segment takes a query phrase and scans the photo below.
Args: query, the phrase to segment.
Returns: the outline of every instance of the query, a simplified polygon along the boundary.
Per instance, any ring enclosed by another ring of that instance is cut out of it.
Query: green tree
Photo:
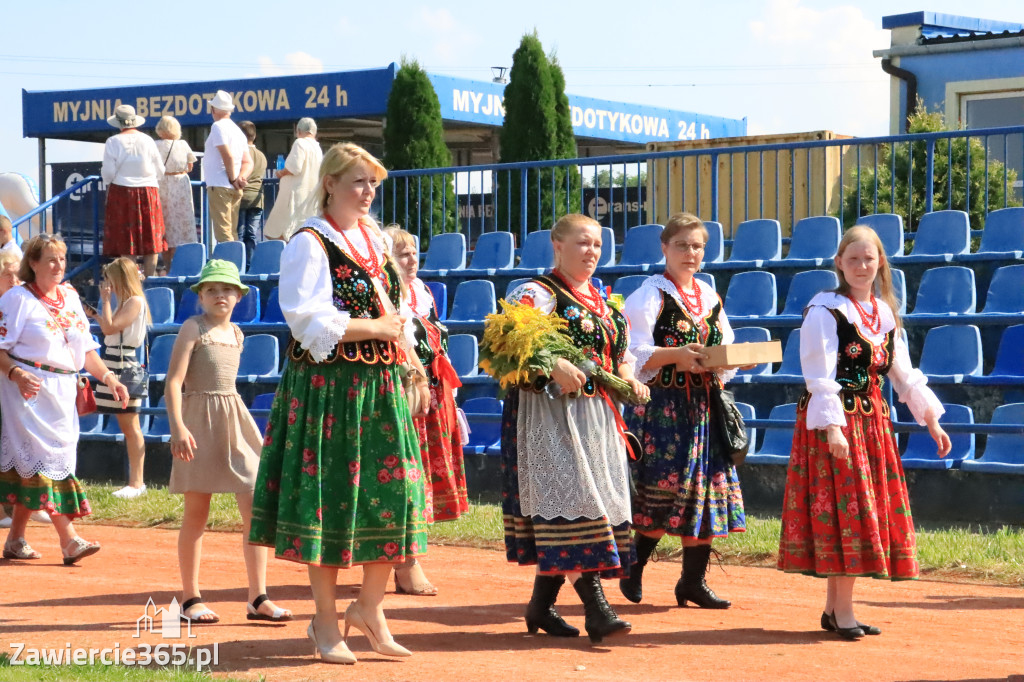
[[[384,149],[383,162],[390,170],[424,169],[451,166],[452,158],[445,141],[439,100],[427,74],[416,61],[403,59],[401,66],[396,74],[389,97],[383,136]],[[409,231],[421,237],[421,250],[427,247],[430,234],[456,230],[457,205],[454,190],[454,174],[390,179],[386,180],[381,190],[384,205],[383,220],[396,222]]]
[[[556,112],[557,100],[551,66],[535,31],[524,36],[514,54],[509,80],[504,93],[505,116],[500,135],[500,159],[503,163],[556,159],[559,151],[558,117]],[[554,172],[550,168],[526,172],[526,224],[528,231],[550,227],[553,215],[560,215],[553,201],[557,184]],[[497,225],[517,232],[521,223],[522,175],[520,171],[500,171],[497,178],[498,190]]]
[[[565,92],[565,80],[564,73],[556,56],[552,54],[550,58],[553,86],[555,91],[556,103],[555,109],[557,126],[556,133],[556,159],[573,159],[578,157],[578,153],[568,97]],[[564,206],[567,213],[575,213],[581,211],[581,179],[579,169],[575,164],[554,170],[557,189],[556,205],[559,209]]]
[[[872,152],[861,151],[862,160],[866,156],[871,166],[860,168],[860,204],[858,212],[858,186],[855,167],[852,186],[847,189],[843,198],[843,216],[846,226],[853,225],[859,216],[876,212],[873,204],[877,182],[878,213],[896,213],[901,215],[907,229],[913,230],[925,211],[925,189],[927,141],[876,145],[877,163]],[[944,139],[935,143],[933,167],[934,178],[932,186],[934,210],[950,208],[968,212],[972,229],[983,229],[986,205],[986,156],[984,143],[979,138],[955,138],[950,147]],[[1004,163],[988,158],[987,202],[990,209],[1004,207],[1004,175],[1008,189],[1016,180],[1016,171],[1006,168]],[[908,134],[947,131],[941,112],[927,112],[923,105],[919,105],[917,112],[908,119]],[[1020,198],[1013,196],[1011,191],[1006,205],[1020,205]],[[949,202],[950,176],[952,171],[952,203]],[[908,175],[914,185],[908,190]]]

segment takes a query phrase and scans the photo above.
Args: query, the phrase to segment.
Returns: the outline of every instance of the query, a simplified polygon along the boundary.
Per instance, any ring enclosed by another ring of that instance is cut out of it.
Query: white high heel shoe
[[[344,639],[333,647],[327,648],[320,645],[317,639],[313,620],[312,619],[307,629],[307,635],[314,645],[316,651],[324,662],[329,663],[351,665],[356,663],[357,659],[349,649]]]
[[[367,625],[355,601],[353,601],[347,609],[345,613],[344,641],[347,641],[350,627],[354,627],[363,633],[367,638],[373,650],[379,654],[396,657],[409,657],[413,653],[404,647],[396,643],[392,637],[382,641]]]

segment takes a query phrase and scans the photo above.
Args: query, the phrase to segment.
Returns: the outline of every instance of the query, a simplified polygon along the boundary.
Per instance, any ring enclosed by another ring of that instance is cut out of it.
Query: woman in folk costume
[[[879,628],[857,621],[852,607],[855,578],[864,576],[897,580],[919,577],[915,534],[903,469],[892,427],[889,409],[879,390],[886,375],[919,424],[926,425],[942,457],[951,450],[950,440],[937,421],[944,411],[922,372],[912,367],[906,343],[902,338],[888,262],[877,233],[865,226],[855,226],[845,233],[834,260],[840,283],[836,291],[817,294],[806,308],[800,335],[801,364],[807,390],[799,402],[785,490],[778,569],[828,578],[821,627],[849,640],[881,633]]]
[[[532,597],[525,613],[528,631],[542,629],[553,636],[577,636],[579,631],[565,622],[554,608],[556,596],[568,578],[585,607],[585,629],[594,643],[606,636],[630,632],[630,624],[620,619],[606,601],[601,584],[601,577],[619,577],[628,572],[632,554],[629,527],[630,516],[627,453],[619,409],[604,389],[565,359],[559,360],[551,376],[512,390],[506,397],[502,422],[503,509],[507,558],[522,565],[538,565]],[[508,299],[566,319],[566,335],[595,362],[627,381],[637,395],[646,400],[648,388],[634,379],[627,321],[617,310],[610,309],[590,281],[601,253],[601,226],[588,217],[574,213],[561,218],[551,230],[556,266],[550,275],[535,278],[514,290]],[[546,390],[548,381],[556,382],[561,392],[555,398]]]
[[[321,165],[318,204],[321,215],[307,219],[285,247],[281,261],[280,304],[292,335],[286,366],[270,413],[255,492],[250,542],[275,547],[275,556],[307,564],[316,612],[306,632],[325,662],[355,663],[345,640],[351,626],[365,633],[373,650],[387,656],[410,656],[410,652],[392,639],[381,606],[392,567],[425,552],[427,522],[418,441],[398,368],[413,337],[409,311],[401,302],[400,274],[389,256],[390,244],[368,215],[378,185],[387,172],[373,156],[355,144],[334,144]],[[364,576],[358,598],[345,611],[345,639],[339,628],[335,597],[338,569],[361,564]],[[429,404],[429,389],[414,353],[408,360],[419,370],[420,403]]]
[[[704,581],[714,539],[745,530],[745,515],[737,470],[719,450],[719,443],[710,436],[711,388],[731,380],[736,369],[707,370],[701,365],[704,347],[731,343],[735,337],[717,293],[693,276],[701,267],[708,232],[699,218],[685,212],[671,216],[660,236],[666,263],[665,274],[652,276],[627,299],[624,310],[631,324],[631,349],[637,359],[637,376],[651,387],[651,402],[628,409],[626,421],[641,440],[644,456],[631,464],[636,492],[632,503],[637,561],[627,578],[619,582],[624,597],[637,604],[642,599],[642,571],[664,533],[681,538],[683,549],[682,573],[674,589],[678,606],[691,602],[702,608],[727,609],[732,603],[717,596]]]
[[[405,301],[412,312],[416,333],[416,353],[428,374],[431,398],[430,409],[426,415],[415,419],[420,444],[428,509],[432,512],[433,522],[456,520],[469,509],[462,445],[463,431],[459,424],[455,402],[455,392],[462,384],[448,357],[448,331],[439,319],[433,296],[423,281],[417,277],[419,253],[415,236],[397,226],[390,226],[384,231],[393,241],[393,257],[400,271],[405,289]],[[404,566],[395,568],[395,588],[398,593],[419,596],[435,596],[438,590],[429,582],[415,557],[408,557]]]

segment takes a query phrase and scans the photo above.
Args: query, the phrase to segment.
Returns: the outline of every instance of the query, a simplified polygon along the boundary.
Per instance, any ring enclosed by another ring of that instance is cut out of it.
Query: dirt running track
[[[384,607],[398,640],[416,653],[411,659],[398,661],[375,655],[359,633],[349,642],[359,661],[355,667],[326,665],[314,660],[305,632],[312,610],[304,566],[273,560],[269,572],[270,595],[296,613],[296,620],[285,625],[251,623],[244,618],[244,570],[237,533],[207,533],[204,548],[203,583],[206,602],[222,616],[221,624],[196,627],[195,647],[219,644],[219,663],[212,671],[255,679],[261,673],[269,680],[452,680],[577,681],[740,680],[1006,680],[1024,682],[1024,589],[925,581],[895,583],[863,580],[859,587],[860,619],[884,628],[883,634],[850,644],[818,629],[825,582],[762,568],[729,567],[711,573],[711,586],[735,604],[728,612],[676,608],[671,595],[679,563],[652,564],[645,576],[645,603],[628,605],[612,582],[606,582],[608,596],[621,615],[633,623],[633,633],[592,647],[586,637],[570,640],[526,635],[522,614],[532,583],[531,571],[507,565],[500,551],[432,546],[424,565],[442,594],[430,599],[388,594]],[[86,526],[88,538],[103,542],[104,550],[76,567],[63,567],[52,529],[33,524],[28,537],[45,558],[35,562],[0,562],[0,650],[10,650],[11,642],[23,642],[29,647],[138,647],[140,642],[160,643],[159,633],[132,638],[149,596],[164,607],[179,590],[175,531]],[[564,588],[559,602],[563,616],[582,629],[582,611],[575,593]],[[359,571],[342,572],[339,607],[354,596]]]

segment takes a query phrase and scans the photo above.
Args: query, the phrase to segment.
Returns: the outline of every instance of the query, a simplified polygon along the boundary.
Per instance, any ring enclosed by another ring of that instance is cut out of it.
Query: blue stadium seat
[[[765,342],[771,340],[771,336],[768,329],[761,327],[743,327],[734,329],[735,337],[733,343]],[[732,382],[741,383],[750,383],[753,378],[771,373],[771,363],[763,363],[749,370],[742,370],[738,371]]]
[[[479,375],[478,362],[478,343],[476,337],[471,334],[454,334],[449,336],[448,343],[448,357],[460,378]]]
[[[895,268],[890,268],[892,282],[894,293],[900,303],[899,315],[905,315],[907,311],[908,297],[905,274],[901,269]]]
[[[146,440],[152,442],[169,442],[171,433],[169,423],[169,419],[166,411],[156,415],[151,415],[151,422],[149,428],[146,432]],[[159,408],[166,408],[164,396],[161,396],[156,407]]]
[[[730,319],[748,317],[775,316],[777,305],[776,281],[774,274],[766,271],[744,271],[736,274],[731,278],[724,303],[725,312]]]
[[[260,317],[260,294],[259,289],[255,286],[251,286],[247,294],[240,299],[232,312],[231,321],[237,324],[245,324],[257,322]]]
[[[419,271],[419,276],[425,278],[443,276],[449,271],[456,270],[463,270],[466,266],[466,257],[467,251],[465,234],[460,233],[445,233],[431,236],[423,268]]]
[[[266,308],[263,312],[262,318],[262,322],[267,323],[286,323],[283,313],[280,307],[279,298],[279,287],[274,287],[269,296]]]
[[[1024,254],[1024,207],[1008,207],[991,212],[987,215],[980,245],[978,251],[973,254],[962,254],[957,257],[957,261],[1006,260],[1021,259]]]
[[[784,265],[804,267],[819,267],[836,256],[842,232],[839,220],[832,216],[814,216],[800,219],[793,228],[789,251],[783,261]]]
[[[1012,314],[1019,315],[1024,314],[1024,265],[1010,265],[997,268],[993,274],[989,287],[984,307],[983,314]]]
[[[240,274],[246,273],[246,261],[245,244],[241,241],[218,242],[213,250],[212,259],[219,259],[228,261],[232,263],[237,267]]]
[[[888,258],[891,259],[896,256],[902,256],[904,249],[904,231],[902,217],[896,214],[887,213],[862,216],[857,220],[857,224],[869,226],[878,234]]]
[[[521,276],[525,275],[531,276],[545,273],[554,266],[554,253],[550,230],[539,230],[527,234],[521,250],[520,261],[516,267],[501,271],[503,275]]]
[[[970,243],[970,225],[967,213],[962,211],[944,210],[924,214],[921,218],[915,236],[912,251],[908,256],[893,257],[893,261],[913,263],[932,263],[949,262],[956,256],[969,253]]]
[[[788,465],[790,454],[792,449],[793,433],[794,427],[791,425],[786,427],[773,427],[765,429],[764,440],[760,449],[755,453],[747,456],[746,462],[750,464],[763,464]],[[796,403],[788,403],[773,407],[768,419],[795,422],[796,416]]]
[[[1012,434],[991,434],[987,436],[987,444],[982,458],[973,460],[965,460],[961,465],[962,470],[989,473],[1001,473],[1024,474],[1024,403],[1010,403],[998,407],[994,410],[990,424],[1020,425],[1021,430]]]
[[[468,444],[464,447],[464,451],[480,454],[484,454],[488,447],[495,445],[500,440],[502,404],[501,400],[495,398],[481,397],[466,400],[462,406],[470,426],[470,432],[468,436]]]
[[[250,407],[251,410],[267,410],[271,409],[275,395],[275,393],[263,393],[255,396]],[[262,416],[252,416],[261,434],[265,435],[268,421],[268,417]]]
[[[803,379],[800,352],[800,328],[790,330],[784,348],[782,361],[778,369],[774,374],[758,377],[758,382],[777,383],[789,383],[794,384],[803,383]]]
[[[712,290],[717,292],[717,283],[713,274],[707,272],[699,271],[694,274],[695,278],[700,281],[701,285],[707,284]]]
[[[102,428],[98,430],[94,429],[92,433],[103,436],[102,440],[124,442],[124,436],[120,428],[120,424],[114,415],[106,415],[106,418],[102,420],[103,424]],[[140,427],[144,435],[149,429],[150,419],[150,415],[139,415]],[[148,406],[148,401],[144,400],[142,406]]]
[[[198,294],[194,293],[189,287],[183,290],[181,298],[176,308],[174,322],[180,325],[190,317],[200,313]]]
[[[740,402],[736,402],[736,406],[745,422],[756,418],[756,414],[754,406],[747,403]],[[757,430],[751,426],[746,429],[749,442],[749,451],[752,452],[755,448],[756,442]]]
[[[430,291],[434,299],[435,306],[439,319],[443,321],[447,318],[447,287],[443,282],[431,281],[424,283]]]
[[[487,314],[496,313],[496,302],[494,284],[489,280],[471,280],[461,282],[457,287],[448,321],[453,322],[482,322]]]
[[[248,266],[248,270],[243,276],[243,281],[265,281],[269,279],[278,277],[280,273],[280,262],[285,242],[281,240],[269,240],[257,243],[253,252],[251,261]]]
[[[975,454],[975,433],[949,433],[952,446],[950,453],[943,458],[938,457],[936,443],[927,432],[912,432],[909,436],[906,449],[902,457],[903,468],[918,469],[945,469],[958,468],[965,459],[973,459]],[[969,406],[957,404],[944,404],[945,412],[940,419],[940,423],[974,423],[973,411]]]
[[[505,294],[504,298],[507,299],[515,289],[522,285],[531,280],[531,277],[523,277],[511,280],[506,288]]]
[[[981,375],[983,360],[980,331],[976,325],[943,325],[929,330],[926,335],[920,361],[919,369],[927,375],[930,383],[962,383],[966,376]]]
[[[1014,325],[1003,330],[996,356],[995,362],[991,373],[983,376],[973,375],[964,378],[964,382],[972,384],[993,385],[1024,384],[1024,325]]]
[[[170,267],[167,276],[157,277],[147,277],[146,282],[147,286],[160,285],[172,282],[184,282],[190,278],[197,278],[206,262],[206,248],[204,244],[196,242],[183,244],[177,247]]]
[[[599,268],[607,265],[613,265],[615,261],[615,233],[610,227],[602,227],[602,250],[598,265]]]
[[[835,272],[831,270],[810,270],[796,273],[790,283],[783,311],[782,316],[802,317],[804,309],[813,297],[820,292],[837,288],[839,284],[838,278]]]
[[[465,272],[465,276],[492,276],[499,270],[506,270],[512,268],[514,260],[515,250],[514,237],[511,232],[489,232],[480,235],[476,242],[470,264]]]
[[[975,272],[969,268],[958,266],[930,267],[922,275],[912,316],[930,315],[945,316],[974,313],[976,308]]]
[[[238,380],[253,383],[260,378],[277,376],[278,372],[279,347],[277,338],[269,334],[253,334],[245,337],[242,349],[238,373]]]
[[[780,260],[782,247],[781,228],[779,222],[773,219],[755,219],[742,222],[735,228],[732,248],[728,258],[722,265],[732,269],[747,267],[760,267],[765,261]],[[714,269],[717,265],[709,264],[709,268]]]
[[[150,344],[148,369],[150,374],[150,378],[154,380],[163,380],[168,370],[172,350],[178,334],[165,334],[154,338]]]
[[[708,232],[708,240],[705,246],[703,263],[715,263],[722,262],[724,257],[724,243],[723,228],[720,222],[714,221],[704,221],[704,225]]]
[[[612,293],[621,295],[626,299],[641,286],[648,277],[647,275],[626,275],[618,278],[613,285]]]
[[[172,322],[174,317],[174,294],[172,289],[168,287],[152,287],[144,290],[147,303],[149,307],[153,324],[167,324]]]
[[[661,250],[660,235],[664,228],[656,223],[634,227],[626,231],[621,257],[618,264],[599,267],[598,274],[637,274],[650,271],[654,265],[664,265],[664,256]]]
[[[91,414],[79,417],[79,422],[80,434],[89,434],[102,432],[103,426],[103,422],[102,415],[96,411]]]

